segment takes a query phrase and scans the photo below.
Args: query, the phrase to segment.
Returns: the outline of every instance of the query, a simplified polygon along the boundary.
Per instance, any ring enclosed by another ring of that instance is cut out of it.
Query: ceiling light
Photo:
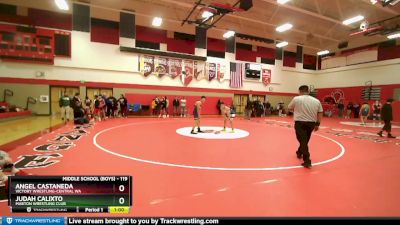
[[[284,41],[285,42],[281,42],[277,44],[276,45],[277,48],[281,48],[287,46],[288,44],[288,42]]]
[[[225,38],[229,38],[234,36],[235,34],[235,32],[233,31],[227,31],[227,32],[223,34],[224,39]]]
[[[322,56],[322,55],[326,55],[330,53],[328,50],[323,50],[325,51],[321,51],[317,53],[317,55]]]
[[[213,16],[214,14],[212,12],[208,11],[203,11],[202,16],[202,18],[208,18]]]
[[[66,1],[67,0],[55,0],[55,2],[58,8],[62,10],[69,10],[69,7]]]
[[[152,25],[157,27],[161,26],[163,20],[161,19],[163,18],[158,17],[154,17],[153,22],[152,20]]]
[[[276,1],[280,4],[284,4],[290,1],[291,0],[278,0]]]
[[[276,29],[277,32],[284,32],[291,29],[293,26],[293,25],[289,23],[285,23],[287,24],[284,24],[280,26],[279,25]]]
[[[350,24],[358,22],[364,20],[364,16],[358,15],[358,16],[348,19],[344,21],[343,22],[344,25],[350,25]]]
[[[392,34],[391,34],[386,37],[389,39],[395,39],[400,38],[400,32]]]

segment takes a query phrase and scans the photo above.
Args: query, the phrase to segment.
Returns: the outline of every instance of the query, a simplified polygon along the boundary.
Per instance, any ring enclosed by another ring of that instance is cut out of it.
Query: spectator
[[[1,105],[3,106],[0,106],[0,113],[4,113],[9,111],[8,107],[5,106],[5,105]]]
[[[185,98],[186,97],[182,97],[181,101],[180,99],[181,111],[181,117],[186,117],[187,115],[187,102]]]
[[[277,106],[278,113],[279,117],[281,117],[285,116],[284,106],[284,102],[282,101],[280,101]]]
[[[102,110],[100,106],[101,101],[102,97],[97,95],[95,95],[94,98],[95,98],[94,103],[94,110],[93,112],[95,121],[96,120],[101,121],[101,112]]]
[[[349,119],[351,118],[351,116],[353,109],[353,103],[351,102],[349,102],[346,108],[347,112],[346,110],[346,117],[344,118]]]
[[[127,100],[123,94],[121,94],[119,100],[118,98],[118,102],[120,107],[120,113],[122,117],[127,117],[127,107],[128,103]]]
[[[151,103],[151,114],[152,116],[157,114],[157,106],[156,99],[154,98]]]
[[[8,186],[6,184],[8,180],[8,175],[4,174],[6,173],[10,173],[10,175],[23,175],[18,173],[22,172],[14,166],[14,163],[10,156],[7,152],[3,151],[0,150],[0,185],[4,185]]]
[[[162,105],[161,98],[160,97],[156,97],[155,101],[156,103],[156,114],[160,114],[160,109],[161,111]]]
[[[117,100],[111,93],[110,97],[108,97],[106,102],[107,108],[107,117],[110,117],[108,118],[114,117],[115,113],[115,108],[117,105]]]
[[[87,96],[86,96],[84,104],[85,104],[85,110],[88,115],[90,115],[91,118],[92,110],[92,100]]]
[[[263,104],[264,106],[264,116],[270,115],[271,113],[271,105],[268,99],[267,98]]]
[[[221,105],[222,103],[220,99],[219,98],[216,106],[219,113],[220,116],[222,112],[221,109]]]
[[[251,100],[248,99],[247,103],[245,107],[245,118],[249,120],[251,119],[253,104],[251,101]]]
[[[166,102],[165,103],[164,98],[160,98],[159,101],[159,118],[164,117],[165,113],[166,105],[165,106]]]
[[[380,102],[380,101],[377,100],[377,102],[376,100],[373,106],[373,116],[374,124],[376,120],[379,121],[380,124],[381,114],[381,112],[382,106]]]
[[[354,114],[354,118],[359,118],[360,109],[360,105],[361,104],[357,103],[353,105]]]
[[[85,114],[85,111],[83,107],[82,106],[78,107],[79,106],[75,107],[74,112],[74,124],[84,124],[89,123],[89,119],[87,114]]]
[[[344,110],[345,107],[343,103],[343,100],[340,100],[337,106],[338,110],[338,114],[339,118],[343,118]]]
[[[370,111],[370,107],[368,103],[366,102],[364,102],[359,113],[361,119],[361,123],[363,124],[360,124],[366,126],[366,121],[368,118]]]
[[[80,98],[80,94],[78,93],[76,93],[71,102],[72,104],[72,106],[71,106],[73,109],[78,108],[82,106],[82,102]]]
[[[63,93],[65,94],[59,99],[59,105],[61,109],[61,116],[62,120],[66,119],[66,121],[69,121],[70,113],[70,107],[71,103],[70,98],[69,98],[67,93]]]
[[[165,106],[165,113],[166,117],[169,117],[169,98],[168,100],[167,96],[165,96],[164,100],[165,104],[164,102]]]
[[[173,101],[173,110],[174,108],[173,112],[173,116],[178,116],[179,114],[178,112],[180,103],[177,97],[175,97]]]

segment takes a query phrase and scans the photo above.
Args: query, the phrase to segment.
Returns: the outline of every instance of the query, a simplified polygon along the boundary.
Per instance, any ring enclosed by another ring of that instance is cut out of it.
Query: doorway
[[[234,104],[236,108],[236,113],[242,115],[240,114],[244,114],[246,105],[247,104],[248,96],[249,95],[234,95]]]
[[[50,108],[50,112],[52,116],[60,116],[61,114],[61,109],[59,105],[59,101],[62,96],[66,92],[71,99],[76,93],[79,93],[79,87],[75,87],[55,86],[51,86],[50,89],[50,97],[51,101]]]

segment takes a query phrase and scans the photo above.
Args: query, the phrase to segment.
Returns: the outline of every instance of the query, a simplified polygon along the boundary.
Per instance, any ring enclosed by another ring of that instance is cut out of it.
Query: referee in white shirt
[[[311,162],[309,150],[308,143],[311,137],[313,130],[316,131],[319,129],[320,122],[322,118],[323,110],[322,106],[319,100],[309,95],[309,89],[307,85],[303,85],[299,87],[299,92],[300,96],[295,96],[288,106],[289,110],[294,111],[294,116],[296,136],[298,141],[299,141],[300,145],[296,153],[299,159],[303,158],[304,162],[302,165],[306,168],[311,168]]]

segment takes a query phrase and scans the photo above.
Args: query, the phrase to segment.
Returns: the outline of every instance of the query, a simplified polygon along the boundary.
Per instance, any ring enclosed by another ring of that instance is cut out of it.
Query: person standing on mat
[[[337,103],[338,113],[339,118],[343,118],[344,110],[345,107],[343,101],[344,100],[340,100],[338,104]]]
[[[345,119],[350,119],[351,117],[351,116],[353,109],[353,103],[351,102],[349,102],[346,108],[346,114]]]
[[[224,119],[224,127],[222,131],[226,132],[226,124],[228,120],[229,120],[231,128],[231,132],[234,133],[233,118],[234,120],[235,115],[235,111],[230,107],[226,105],[225,104],[224,102],[220,102],[220,110]]]
[[[380,122],[377,123],[380,123],[381,115],[381,110],[382,106],[380,102],[380,101],[377,100],[374,104],[373,107],[373,117],[374,125],[376,120]]]
[[[381,118],[384,122],[384,126],[380,132],[378,132],[379,137],[383,137],[383,133],[385,130],[388,134],[387,138],[395,138],[391,133],[391,121],[393,120],[392,107],[392,103],[394,100],[390,98],[387,101],[383,106],[381,110]]]
[[[368,103],[366,102],[365,101],[361,107],[359,114],[360,114],[361,121],[361,125],[366,125],[366,122],[368,118],[370,110],[370,107]]]
[[[60,98],[59,103],[60,108],[61,106],[61,117],[64,122],[64,118],[67,120],[65,121],[69,121],[70,113],[70,105],[71,105],[70,101],[71,101],[67,93],[63,93],[65,94]]]
[[[200,101],[196,101],[195,105],[194,106],[193,114],[194,118],[194,125],[191,131],[191,134],[204,133],[200,128],[200,119],[201,107],[204,103],[206,99],[206,97],[204,96],[202,96]],[[194,131],[196,126],[198,127],[197,133]]]
[[[173,114],[174,118],[176,116],[178,116],[178,112],[180,103],[178,99],[178,97],[175,97],[173,101]]]
[[[181,117],[186,117],[187,113],[187,109],[186,107],[187,101],[184,96],[180,101],[181,109]]]
[[[293,99],[288,106],[288,109],[294,111],[294,117],[295,125],[296,137],[300,145],[296,153],[296,154],[299,159],[302,158],[304,162],[301,165],[306,168],[311,168],[312,164],[311,163],[310,155],[308,145],[311,135],[313,131],[318,131],[320,123],[323,113],[323,109],[321,104],[319,100],[309,95],[309,88],[306,84],[299,87],[299,94],[301,94]]]

